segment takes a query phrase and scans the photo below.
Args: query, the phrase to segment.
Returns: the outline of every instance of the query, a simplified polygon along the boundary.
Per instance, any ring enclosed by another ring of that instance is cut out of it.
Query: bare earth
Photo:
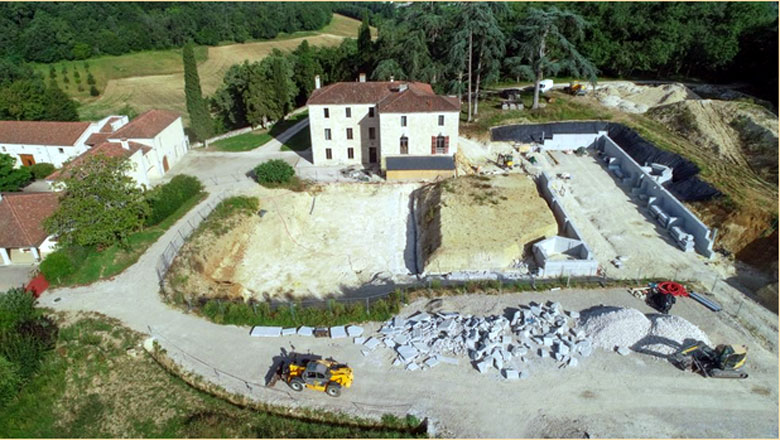
[[[420,190],[417,217],[421,232],[421,247],[425,273],[443,273],[468,270],[498,270],[510,268],[515,261],[522,260],[526,246],[533,241],[556,235],[558,228],[556,221],[546,202],[539,194],[535,184],[530,176],[518,174],[487,177],[463,177],[427,186]]]

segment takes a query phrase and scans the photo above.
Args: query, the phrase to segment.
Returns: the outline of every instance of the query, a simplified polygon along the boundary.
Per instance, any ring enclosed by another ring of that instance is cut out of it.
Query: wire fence
[[[189,352],[150,326],[149,333],[166,351],[166,355],[181,367],[190,372],[198,375],[204,380],[217,385],[228,392],[248,397],[260,403],[301,404],[324,403],[313,395],[293,394],[286,387],[280,386],[274,387],[266,386],[268,372],[261,372],[267,376],[262,379],[244,377],[240,374],[229,372],[200,357]],[[326,396],[328,406],[338,408],[343,411],[373,414],[380,417],[385,414],[392,414],[398,416],[408,415],[412,407],[412,403],[384,402],[372,399],[372,403],[367,403],[344,399],[343,397],[337,400]],[[270,364],[267,368],[271,369],[275,366]]]
[[[193,231],[195,231],[202,221],[206,219],[216,206],[226,198],[228,193],[224,192],[219,194],[212,200],[199,208],[196,212],[196,216],[191,217],[178,228],[174,237],[168,244],[160,256],[156,267],[156,271],[160,285],[163,287],[166,275],[179,251]]]

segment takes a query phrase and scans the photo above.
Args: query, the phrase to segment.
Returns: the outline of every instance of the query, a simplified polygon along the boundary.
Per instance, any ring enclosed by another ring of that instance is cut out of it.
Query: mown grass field
[[[0,433],[1,437],[22,438],[58,437],[63,438],[220,438],[227,437],[250,438],[320,438],[375,437],[384,438],[413,437],[404,420],[390,419],[383,426],[368,427],[366,422],[336,414],[332,415],[333,424],[240,408],[193,388],[161,367],[142,347],[143,335],[126,328],[119,321],[93,313],[74,315],[58,314],[57,319],[60,329],[54,350],[47,353],[39,370],[17,396],[0,409]],[[345,422],[361,422],[362,427],[338,423]]]
[[[247,151],[263,146],[269,141],[283,133],[297,123],[308,117],[308,110],[284,120],[280,121],[276,123],[268,130],[261,129],[212,143],[209,147],[210,150],[234,152]]]
[[[193,197],[167,218],[156,225],[131,234],[128,238],[128,248],[123,248],[115,244],[101,251],[94,248],[81,249],[77,251],[78,257],[78,264],[74,273],[63,279],[49,280],[53,286],[60,286],[89,284],[103,278],[107,278],[118,274],[136,262],[141,255],[154,243],[177,221],[207,196],[205,192]]]
[[[83,65],[85,61],[72,61],[55,63],[57,81],[64,90],[80,102],[79,115],[82,120],[95,120],[114,113],[128,105],[139,113],[156,107],[182,113],[187,121],[184,93],[183,69],[180,48],[162,51],[149,51],[117,56],[97,57],[86,60],[101,93],[98,97],[90,97]],[[308,40],[309,44],[319,46],[336,46],[346,37],[356,38],[360,22],[334,13],[331,23],[319,31],[311,31],[280,35],[276,39],[238,44],[229,44],[211,47],[198,47],[195,52],[202,89],[205,96],[213,94],[221,83],[225,72],[233,65],[246,61],[253,62],[262,59],[275,48],[290,52],[304,40]],[[74,69],[78,69],[84,90],[78,92],[73,75]],[[49,65],[41,64],[34,67],[49,79]],[[61,72],[62,65],[67,66],[69,83],[63,83]]]

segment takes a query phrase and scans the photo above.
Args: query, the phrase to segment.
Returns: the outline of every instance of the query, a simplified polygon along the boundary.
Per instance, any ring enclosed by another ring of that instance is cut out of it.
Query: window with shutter
[[[444,138],[444,154],[448,154],[449,150],[449,136],[448,136]]]
[[[435,140],[435,153],[438,154],[445,154],[446,150],[445,137],[441,136],[436,137]]]
[[[434,136],[432,136],[431,141],[431,154],[436,154],[436,137]]]

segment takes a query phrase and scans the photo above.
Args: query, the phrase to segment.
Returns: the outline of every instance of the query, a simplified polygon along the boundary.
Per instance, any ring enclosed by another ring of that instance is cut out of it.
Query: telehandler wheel
[[[336,397],[340,396],[341,391],[341,387],[339,384],[335,383],[329,383],[326,388],[326,390],[325,390],[328,395],[332,397]]]
[[[290,381],[289,385],[292,390],[299,392],[303,390],[304,388],[304,383],[302,379],[298,378],[295,378]]]

